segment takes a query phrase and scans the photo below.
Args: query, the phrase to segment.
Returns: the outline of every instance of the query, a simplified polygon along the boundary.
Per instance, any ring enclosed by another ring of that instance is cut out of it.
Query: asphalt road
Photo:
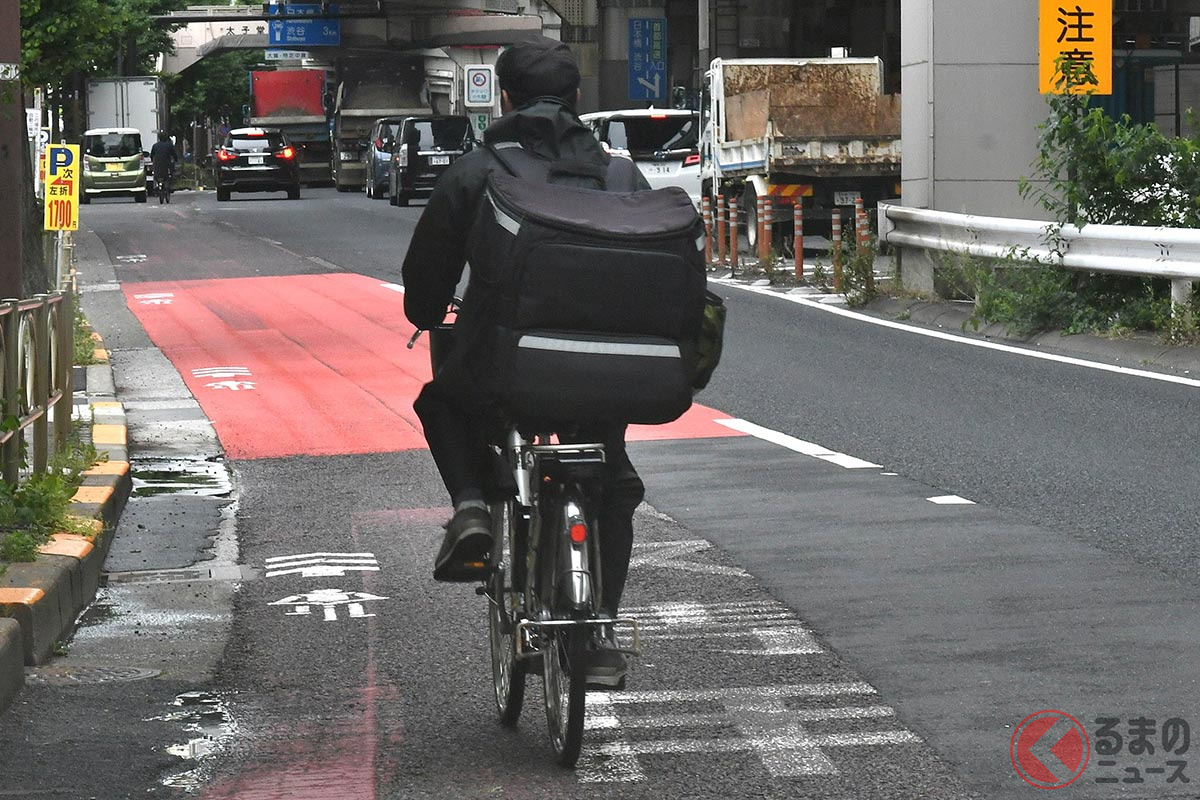
[[[103,201],[83,210],[85,308],[113,351],[118,388],[129,405],[133,457],[148,475],[169,459],[228,466],[231,485],[135,498],[121,523],[101,607],[58,666],[151,666],[155,678],[65,687],[39,681],[0,722],[0,796],[268,798],[549,797],[1042,797],[1014,772],[1009,740],[1024,717],[1047,708],[1075,715],[1086,734],[1088,762],[1063,797],[1192,797],[1163,750],[1167,719],[1199,720],[1193,657],[1200,634],[1197,594],[1195,387],[983,349],[890,328],[731,285],[720,289],[731,309],[726,354],[713,385],[698,400],[716,411],[682,438],[630,446],[648,486],[627,607],[647,625],[647,650],[624,693],[595,695],[587,750],[575,774],[551,766],[534,689],[518,732],[505,732],[492,721],[481,601],[467,589],[433,584],[427,567],[447,511],[428,453],[391,442],[411,421],[411,387],[419,384],[419,355],[390,353],[406,331],[381,284],[398,283],[403,250],[420,211],[317,188],[296,203],[253,194],[225,203],[181,192],[170,207]],[[320,552],[368,553],[377,568],[318,577],[278,569],[279,559]],[[1104,754],[1099,718],[1115,718],[1127,744],[1134,719],[1155,719],[1156,752]],[[1032,749],[1061,783],[1080,760],[1065,717]],[[319,590],[360,593],[361,614],[342,603],[331,620],[296,599]],[[306,427],[334,431],[341,448],[270,450]],[[253,391],[211,390],[211,369],[242,366],[249,374],[218,379],[258,382]],[[269,407],[279,424],[238,426]],[[85,768],[56,767],[47,745]]]

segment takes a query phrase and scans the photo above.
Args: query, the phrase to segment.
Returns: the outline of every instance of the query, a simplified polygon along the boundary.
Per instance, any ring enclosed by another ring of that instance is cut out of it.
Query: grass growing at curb
[[[82,366],[87,365],[93,365],[99,363],[95,357],[96,341],[92,334],[92,330],[81,310],[76,307],[73,331],[73,364]]]
[[[55,533],[73,533],[90,536],[95,532],[92,521],[74,516],[70,512],[71,500],[82,481],[82,472],[103,459],[90,442],[82,441],[77,430],[73,429],[64,450],[51,456],[49,467],[45,474],[28,476],[14,486],[0,480],[0,576],[5,572],[8,563],[35,561],[38,550]],[[94,354],[96,343],[89,324],[80,310],[76,309],[73,333],[73,363],[79,366],[98,363]]]
[[[0,569],[8,562],[27,562],[35,560],[38,548],[47,543],[53,534],[61,532],[89,535],[94,531],[91,522],[70,514],[70,502],[82,479],[82,472],[100,460],[96,450],[90,443],[83,443],[73,436],[65,451],[55,456],[47,473],[30,477],[15,488],[0,481]]]

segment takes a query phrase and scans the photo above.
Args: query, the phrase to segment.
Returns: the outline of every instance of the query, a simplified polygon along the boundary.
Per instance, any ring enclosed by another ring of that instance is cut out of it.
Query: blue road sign
[[[336,46],[340,44],[340,20],[331,18],[315,18],[321,11],[320,5],[312,4],[292,4],[281,6],[272,6],[272,15],[281,18],[268,21],[268,45],[273,46]],[[329,8],[330,13],[336,13],[338,7],[332,4]]]
[[[629,18],[628,72],[629,78],[629,99],[645,101],[664,100],[666,93],[667,51],[667,22],[665,18]]]

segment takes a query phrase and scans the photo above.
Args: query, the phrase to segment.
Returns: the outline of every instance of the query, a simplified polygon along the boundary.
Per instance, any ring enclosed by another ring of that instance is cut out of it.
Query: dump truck
[[[301,182],[308,185],[326,183],[331,180],[329,122],[325,110],[326,74],[323,69],[298,68],[251,72],[251,105],[249,121],[251,126],[280,128],[298,151]]]
[[[332,124],[332,145],[331,162],[334,184],[339,192],[361,191],[366,183],[366,156],[370,136],[375,120],[385,117],[431,113],[431,105],[422,90],[425,81],[424,62],[420,57],[391,64],[375,64],[365,67],[345,69],[337,89]]]
[[[842,208],[843,217],[851,221],[856,198],[872,209],[880,200],[899,197],[901,157],[900,97],[883,93],[883,61],[879,58],[848,58],[714,59],[706,75],[708,93],[701,150],[701,186],[705,196],[738,199],[740,219],[752,247],[757,245],[757,198],[768,195],[774,203],[775,233],[781,238],[790,237],[794,203],[802,204],[806,232],[829,236],[833,209]]]

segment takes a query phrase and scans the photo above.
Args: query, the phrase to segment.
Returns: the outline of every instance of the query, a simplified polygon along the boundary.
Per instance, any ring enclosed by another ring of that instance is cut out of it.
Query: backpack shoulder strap
[[[605,176],[605,186],[608,191],[633,192],[638,189],[636,174],[636,168],[631,158],[610,155]]]

